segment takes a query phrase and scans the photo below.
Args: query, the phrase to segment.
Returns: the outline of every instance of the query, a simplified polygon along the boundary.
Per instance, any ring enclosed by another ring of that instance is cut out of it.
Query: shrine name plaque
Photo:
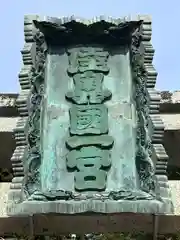
[[[9,191],[8,215],[46,213],[50,212],[71,214],[87,212],[107,213],[118,212],[157,213],[173,213],[173,208],[168,187],[163,187],[168,185],[166,173],[167,158],[159,157],[157,147],[166,156],[162,145],[153,142],[153,131],[152,116],[158,112],[151,109],[151,94],[154,90],[154,100],[158,102],[158,96],[154,89],[147,87],[152,76],[152,52],[150,48],[150,39],[145,27],[150,25],[149,17],[126,20],[122,19],[113,20],[103,19],[85,22],[74,19],[42,18],[35,16],[25,16],[25,46],[22,52],[24,64],[23,72],[19,75],[22,92],[18,100],[21,117],[17,125],[16,132],[25,135],[25,141],[18,145],[11,160],[22,165],[23,173],[19,176],[15,169],[15,176],[11,184],[20,186]],[[22,110],[24,105],[27,110]]]

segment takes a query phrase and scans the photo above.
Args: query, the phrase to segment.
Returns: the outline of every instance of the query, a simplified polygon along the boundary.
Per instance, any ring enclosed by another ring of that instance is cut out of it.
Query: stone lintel
[[[55,214],[37,214],[33,216],[0,217],[0,236],[10,236],[14,235],[22,237],[31,236],[56,236],[70,234],[70,233],[82,235],[90,232],[101,233],[108,234],[106,233],[122,232],[126,234],[143,234],[144,235],[149,234],[154,235],[154,233],[161,235],[178,234],[180,227],[180,215],[159,215],[145,214],[123,213],[101,214],[95,214],[90,213],[86,214],[65,215]]]
[[[177,234],[180,228],[180,208],[178,199],[180,190],[179,187],[179,181],[169,181],[169,186],[172,193],[172,197],[175,210],[174,214],[168,215],[161,215],[129,213],[119,213],[97,214],[93,213],[79,214],[73,214],[69,215],[65,214],[38,214],[31,216],[23,216],[7,217],[6,209],[7,205],[7,200],[8,192],[10,188],[10,183],[0,183],[0,203],[1,208],[0,215],[0,236],[10,236],[16,234],[20,236],[45,235],[52,235],[57,236],[61,234],[73,233],[78,234],[84,234],[88,232],[107,233],[119,232],[132,233],[137,233],[144,232],[144,234],[153,234],[155,225],[155,219],[156,217],[157,229],[157,233],[166,235],[167,234]]]

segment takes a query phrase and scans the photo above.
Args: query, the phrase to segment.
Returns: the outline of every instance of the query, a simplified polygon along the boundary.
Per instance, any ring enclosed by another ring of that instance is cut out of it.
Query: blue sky
[[[158,73],[156,88],[159,90],[175,90],[180,89],[180,64],[179,60],[180,52],[180,4],[179,0],[164,1],[160,0],[110,0],[58,0],[1,0],[0,13],[1,28],[0,39],[0,71],[1,75],[0,88],[0,92],[18,92],[20,88],[18,81],[18,74],[22,65],[20,50],[22,49],[24,44],[23,25],[23,19],[25,14],[34,14],[54,16],[65,16],[74,15],[89,18],[99,15],[109,15],[114,17],[118,17],[130,14],[151,14],[153,21],[153,30],[152,41],[155,51],[154,64]]]

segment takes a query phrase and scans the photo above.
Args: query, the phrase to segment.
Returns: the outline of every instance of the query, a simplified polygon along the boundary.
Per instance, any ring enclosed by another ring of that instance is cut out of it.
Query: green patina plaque
[[[108,114],[107,107],[104,105],[79,105],[74,105],[70,110],[70,133],[73,135],[84,135],[89,134],[93,135],[94,134],[98,135],[107,133],[108,131]]]
[[[154,106],[157,106],[157,99],[148,88],[152,85],[154,73],[151,64],[153,52],[150,43],[150,23],[138,19],[134,20],[121,19],[111,20],[100,19],[87,22],[80,22],[73,19],[41,18],[31,16],[26,19],[25,30],[26,46],[22,52],[25,69],[20,75],[22,88],[22,94],[19,99],[19,106],[22,118],[16,130],[18,141],[16,152],[13,156],[14,166],[22,160],[22,173],[16,172],[16,176],[23,176],[22,189],[15,185],[20,179],[13,179],[14,189],[19,191],[12,194],[13,204],[12,208],[13,214],[26,213],[32,214],[50,212],[69,214],[80,213],[88,211],[105,213],[116,212],[131,212],[168,213],[172,212],[172,208],[168,193],[165,188],[167,184],[165,173],[164,153],[159,154],[163,148],[159,142],[153,145],[151,141],[156,141],[158,135],[152,139],[151,115],[158,113]],[[19,195],[15,202],[13,197]],[[155,155],[163,156],[163,160]],[[152,101],[152,107],[148,104]],[[37,204],[39,200],[43,204]],[[163,172],[163,177],[159,176]]]

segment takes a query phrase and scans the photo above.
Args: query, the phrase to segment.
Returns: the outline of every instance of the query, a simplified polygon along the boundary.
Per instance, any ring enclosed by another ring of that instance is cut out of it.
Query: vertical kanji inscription
[[[111,92],[103,87],[104,74],[108,74],[109,70],[107,64],[109,53],[102,48],[84,47],[81,48],[68,50],[69,62],[68,75],[72,77],[74,82],[74,90],[66,93],[66,99],[72,102],[72,106],[69,111],[70,117],[70,127],[69,129],[71,137],[67,142],[71,142],[70,139],[76,136],[76,142],[82,142],[82,138],[86,137],[86,143],[77,148],[77,147],[68,153],[67,160],[67,169],[75,170],[74,177],[74,186],[77,191],[101,191],[106,189],[106,184],[107,172],[111,165],[110,156],[110,149],[105,150],[98,146],[103,146],[102,142],[108,134],[108,108],[102,103],[111,97]],[[92,136],[98,136],[97,141],[92,141]],[[78,144],[74,144],[74,146],[78,146]],[[88,144],[88,138],[89,140],[89,147]]]

